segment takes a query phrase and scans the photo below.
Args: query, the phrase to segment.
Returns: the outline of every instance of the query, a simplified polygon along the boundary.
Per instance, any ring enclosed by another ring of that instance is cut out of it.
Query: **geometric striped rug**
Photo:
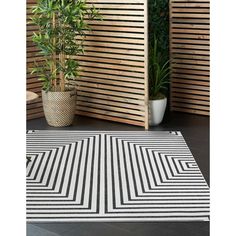
[[[102,132],[94,131],[56,131],[36,130],[27,132],[27,154],[31,159],[27,166],[27,222],[113,222],[118,221],[122,222],[147,221],[209,221],[209,188],[180,132],[158,131],[106,131]]]

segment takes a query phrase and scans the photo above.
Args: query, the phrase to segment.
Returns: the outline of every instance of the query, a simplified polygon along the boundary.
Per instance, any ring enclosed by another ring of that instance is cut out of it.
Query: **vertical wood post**
[[[148,53],[148,0],[147,0],[145,1],[144,2],[144,35],[145,41],[144,46],[145,44],[144,55],[144,64],[145,62],[144,68],[145,66],[144,78],[145,90],[144,88],[145,94],[145,129],[149,129],[149,85],[148,68],[148,64],[149,60]]]

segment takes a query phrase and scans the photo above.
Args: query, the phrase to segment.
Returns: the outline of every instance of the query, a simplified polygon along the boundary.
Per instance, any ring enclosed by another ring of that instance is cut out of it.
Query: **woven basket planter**
[[[70,90],[72,91],[58,92],[48,92],[42,91],[42,97],[44,113],[47,121],[50,126],[59,127],[68,126],[72,124],[74,118],[76,105],[76,90]]]

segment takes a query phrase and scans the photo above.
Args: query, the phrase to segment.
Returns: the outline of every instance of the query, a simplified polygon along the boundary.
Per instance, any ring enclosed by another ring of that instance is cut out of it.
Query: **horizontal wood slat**
[[[93,4],[99,9],[103,17],[103,21],[93,21],[88,23],[91,25],[92,31],[86,33],[86,40],[84,41],[85,51],[84,55],[76,56],[80,64],[80,76],[76,82],[77,86],[77,114],[103,119],[142,126],[148,127],[148,118],[147,103],[148,99],[147,82],[147,0],[89,0],[88,3]]]
[[[210,52],[210,24],[209,20],[210,14],[210,5],[209,0],[170,0],[170,47],[171,69],[171,110],[204,115],[209,115],[210,103],[209,104],[210,77],[210,64],[209,60]]]
[[[95,20],[90,22],[87,20],[93,31],[85,31],[86,37],[84,42],[85,50],[85,54],[72,57],[80,63],[79,76],[76,81],[77,95],[77,101],[76,114],[136,125],[148,127],[148,105],[147,56],[147,0],[87,0],[89,6],[95,5],[99,10],[103,19],[102,21]],[[27,25],[27,68],[32,67],[35,60],[39,62],[43,60],[43,57],[36,55],[39,51],[31,40],[34,31],[37,31],[37,26],[32,25],[29,21]],[[43,116],[41,95],[38,101],[27,106],[27,117],[31,119]],[[40,94],[41,90],[41,84],[37,81],[35,76],[27,73],[27,89]],[[27,21],[32,16],[31,7],[36,4],[36,0],[27,0]],[[77,36],[78,44],[82,37]]]

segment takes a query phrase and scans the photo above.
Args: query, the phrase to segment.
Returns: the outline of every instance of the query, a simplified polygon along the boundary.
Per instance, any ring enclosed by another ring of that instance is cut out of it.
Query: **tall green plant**
[[[149,95],[150,99],[159,99],[164,97],[163,93],[167,90],[169,82],[169,77],[170,71],[169,60],[164,61],[163,56],[159,51],[158,48],[158,41],[156,37],[154,37],[154,44],[152,48],[150,48],[149,53]]]
[[[45,59],[40,63],[36,63],[32,73],[37,73],[40,79],[43,83],[43,90],[48,91],[65,91],[69,82],[78,76],[78,69],[79,63],[74,58],[76,55],[84,53],[83,42],[86,35],[86,31],[91,30],[88,24],[88,20],[99,19],[101,18],[97,9],[93,6],[87,4],[85,0],[38,0],[37,5],[32,8],[33,17],[31,18],[33,24],[37,26],[37,32],[33,33],[32,40],[40,50],[39,54]]]
[[[150,99],[160,98],[164,96],[163,94],[166,94],[168,90],[169,76],[170,72],[169,61],[169,0],[148,0],[149,12],[149,93]]]

